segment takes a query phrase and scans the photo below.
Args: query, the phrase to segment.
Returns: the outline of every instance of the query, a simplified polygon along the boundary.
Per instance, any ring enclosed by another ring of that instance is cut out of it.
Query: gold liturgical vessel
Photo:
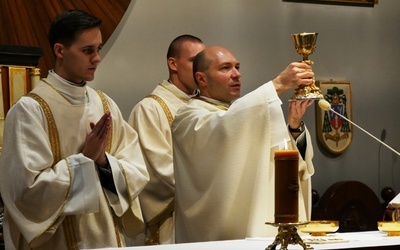
[[[314,61],[308,60],[308,56],[313,53],[316,47],[316,42],[318,33],[299,33],[295,34],[292,34],[294,41],[296,52],[303,57],[301,62],[308,63],[306,64],[312,65]],[[320,90],[315,84],[315,78],[313,78],[313,82],[309,85],[302,85],[293,91],[295,92],[291,99],[292,100],[306,100],[311,99],[316,100],[323,99],[323,95],[322,95]]]

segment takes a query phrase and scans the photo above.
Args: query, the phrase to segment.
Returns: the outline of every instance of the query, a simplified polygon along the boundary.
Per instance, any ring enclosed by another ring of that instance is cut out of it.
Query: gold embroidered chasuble
[[[48,105],[50,111],[45,111],[37,101],[29,97],[22,97],[12,108],[8,114],[5,129],[5,140],[0,166],[2,173],[8,178],[1,178],[3,198],[6,204],[5,221],[5,240],[10,248],[25,249],[61,249],[115,247],[125,245],[123,231],[132,237],[142,229],[141,213],[137,197],[149,179],[137,140],[137,134],[123,119],[115,103],[105,95],[100,97],[93,88],[85,87],[86,91],[78,95],[87,95],[89,102],[73,105],[43,81],[31,92],[41,97]],[[94,162],[79,153],[87,134],[91,129],[89,123],[98,121],[107,106],[112,115],[112,133],[107,156],[117,191],[117,195],[101,187]],[[51,112],[58,131],[60,159],[57,163],[53,154],[54,146],[49,139],[54,136],[53,126],[48,123],[47,115]],[[57,79],[49,75],[46,82],[57,83]],[[68,224],[65,218],[70,218]],[[72,90],[71,94],[78,94]]]

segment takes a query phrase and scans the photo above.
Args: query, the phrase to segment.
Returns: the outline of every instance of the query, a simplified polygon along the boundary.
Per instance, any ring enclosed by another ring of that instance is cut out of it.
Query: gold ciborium
[[[308,56],[313,53],[316,47],[316,42],[318,33],[299,33],[295,34],[292,34],[294,41],[296,52],[303,57],[301,62],[308,63],[306,64],[312,65],[314,61],[308,60]],[[302,85],[295,89],[293,97],[290,99],[295,100],[301,100],[314,99],[316,100],[323,99],[323,95],[322,95],[320,90],[315,84],[315,78],[313,78],[313,82],[309,85]]]

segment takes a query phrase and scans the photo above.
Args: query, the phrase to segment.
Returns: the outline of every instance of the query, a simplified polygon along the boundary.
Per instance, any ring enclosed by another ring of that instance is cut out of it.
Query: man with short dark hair
[[[49,32],[49,40],[56,58],[54,70],[50,70],[47,78],[42,79],[32,91],[18,101],[8,112],[5,123],[4,141],[0,163],[0,181],[2,197],[5,205],[4,234],[6,249],[73,249],[118,247],[125,246],[125,235],[133,237],[143,229],[142,217],[137,196],[148,181],[148,175],[138,141],[137,133],[125,122],[116,104],[106,95],[89,87],[86,82],[93,80],[96,68],[101,60],[99,53],[103,45],[100,28],[101,20],[80,10],[70,10],[62,13],[54,19]]]

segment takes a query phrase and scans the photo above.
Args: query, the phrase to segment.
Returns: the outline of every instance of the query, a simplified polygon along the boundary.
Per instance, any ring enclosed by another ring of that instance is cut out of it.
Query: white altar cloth
[[[385,246],[391,249],[397,249],[389,247],[397,246],[400,250],[400,237],[396,236],[386,236],[388,234],[377,231],[366,231],[368,232],[340,233],[328,234],[325,239],[341,239],[346,242],[340,242],[320,244],[309,244],[316,250],[339,249],[353,249],[369,247],[378,247],[384,250]],[[152,246],[147,246],[127,247],[122,249],[137,250],[211,250],[263,250],[274,242],[275,237],[271,238],[251,238],[235,240],[202,242]],[[294,245],[288,244],[288,250],[304,249],[299,245]],[[301,235],[302,239],[307,242],[308,239],[313,239],[313,236],[305,235]],[[117,250],[122,248],[103,248],[109,250]],[[275,250],[279,250],[282,246],[278,245]]]

